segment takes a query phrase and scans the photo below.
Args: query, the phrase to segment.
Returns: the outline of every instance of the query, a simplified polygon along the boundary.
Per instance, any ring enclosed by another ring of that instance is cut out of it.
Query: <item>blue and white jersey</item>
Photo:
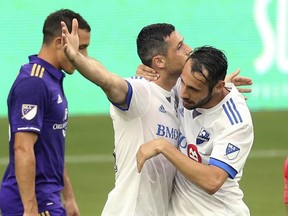
[[[35,180],[36,188],[35,188],[38,204],[39,211],[47,210],[61,206],[61,197],[60,193],[64,186],[63,181],[64,162],[65,138],[68,119],[68,106],[66,98],[63,91],[62,81],[65,76],[63,72],[59,71],[47,62],[35,56],[29,56],[29,63],[22,66],[18,75],[10,91],[7,102],[8,106],[8,115],[10,127],[9,150],[10,158],[8,166],[3,178],[0,193],[0,206],[3,214],[15,215],[23,212],[23,207],[15,175],[14,146],[15,133],[20,132],[33,132],[38,134],[38,138],[34,146],[36,162],[36,176]]]
[[[185,178],[181,173],[177,171],[175,179],[175,185],[172,197],[172,203],[169,215],[198,215],[196,216],[219,215],[224,216],[249,215],[249,210],[242,200],[243,194],[238,183],[242,176],[242,171],[252,145],[254,137],[252,119],[244,98],[232,84],[230,93],[216,106],[210,109],[202,109],[188,110],[183,107],[181,99],[179,105],[178,112],[180,123],[179,150],[190,158],[200,163],[214,165],[226,171],[229,175],[228,179],[216,193],[211,196]]]
[[[141,173],[137,173],[136,153],[141,145],[156,138],[165,138],[175,146],[177,146],[179,122],[176,116],[176,107],[173,92],[166,91],[154,83],[139,77],[135,77],[126,80],[129,87],[129,91],[127,95],[127,109],[122,109],[116,106],[112,105],[110,110],[110,114],[113,120],[113,124],[115,135],[115,147],[114,151],[115,159],[115,187],[109,194],[106,204],[101,216],[126,216],[145,215],[162,216],[168,214],[168,205],[170,200],[175,172],[175,168],[163,155],[159,155],[146,161]]]

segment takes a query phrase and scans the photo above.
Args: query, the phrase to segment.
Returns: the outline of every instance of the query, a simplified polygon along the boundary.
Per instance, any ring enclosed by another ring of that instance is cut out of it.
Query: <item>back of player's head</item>
[[[187,60],[192,59],[191,68],[191,72],[197,72],[202,74],[206,79],[207,83],[209,87],[214,87],[220,80],[224,80],[226,76],[227,72],[228,64],[227,59],[225,55],[222,51],[211,46],[204,46],[200,47],[194,48]],[[206,76],[203,72],[203,66],[208,72],[208,76]]]
[[[153,24],[146,26],[142,29],[138,35],[137,40],[137,51],[138,55],[144,65],[151,66],[152,60],[152,58],[156,55],[166,55],[167,51],[167,44],[164,39],[171,35],[171,33],[175,31],[175,27],[173,25],[165,23],[156,23],[158,24]]]
[[[61,36],[62,32],[61,27],[61,21],[65,22],[69,31],[70,33],[72,29],[72,21],[75,17],[78,21],[78,25],[79,29],[85,30],[88,32],[92,31],[91,30],[90,26],[87,22],[80,14],[68,9],[61,9],[59,10],[54,12],[49,15],[45,20],[42,32],[43,34],[43,43],[48,44],[56,37],[57,37]]]

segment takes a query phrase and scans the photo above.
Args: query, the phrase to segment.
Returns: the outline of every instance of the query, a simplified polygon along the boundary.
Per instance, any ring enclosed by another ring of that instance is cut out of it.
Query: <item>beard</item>
[[[191,110],[198,108],[201,108],[208,103],[209,103],[212,98],[212,93],[210,90],[208,94],[204,99],[201,100],[197,103],[193,105],[190,105],[188,102],[187,104],[183,103],[183,105],[186,109]]]

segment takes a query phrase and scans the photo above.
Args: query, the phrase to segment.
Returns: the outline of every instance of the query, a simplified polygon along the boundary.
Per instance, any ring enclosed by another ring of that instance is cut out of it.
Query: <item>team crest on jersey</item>
[[[208,142],[210,139],[210,134],[205,128],[201,128],[201,129],[196,139],[196,144],[198,145],[204,143],[204,142]]]
[[[230,143],[229,142],[226,148],[226,155],[229,160],[235,159],[238,155],[240,151],[240,148]]]
[[[37,105],[27,104],[22,104],[22,119],[31,120],[36,116],[37,112]]]

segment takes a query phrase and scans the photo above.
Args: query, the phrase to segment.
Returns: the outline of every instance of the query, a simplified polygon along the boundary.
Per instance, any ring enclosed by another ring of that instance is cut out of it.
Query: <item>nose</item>
[[[185,99],[189,98],[188,97],[188,96],[185,85],[182,83],[181,85],[180,94],[180,98]]]

